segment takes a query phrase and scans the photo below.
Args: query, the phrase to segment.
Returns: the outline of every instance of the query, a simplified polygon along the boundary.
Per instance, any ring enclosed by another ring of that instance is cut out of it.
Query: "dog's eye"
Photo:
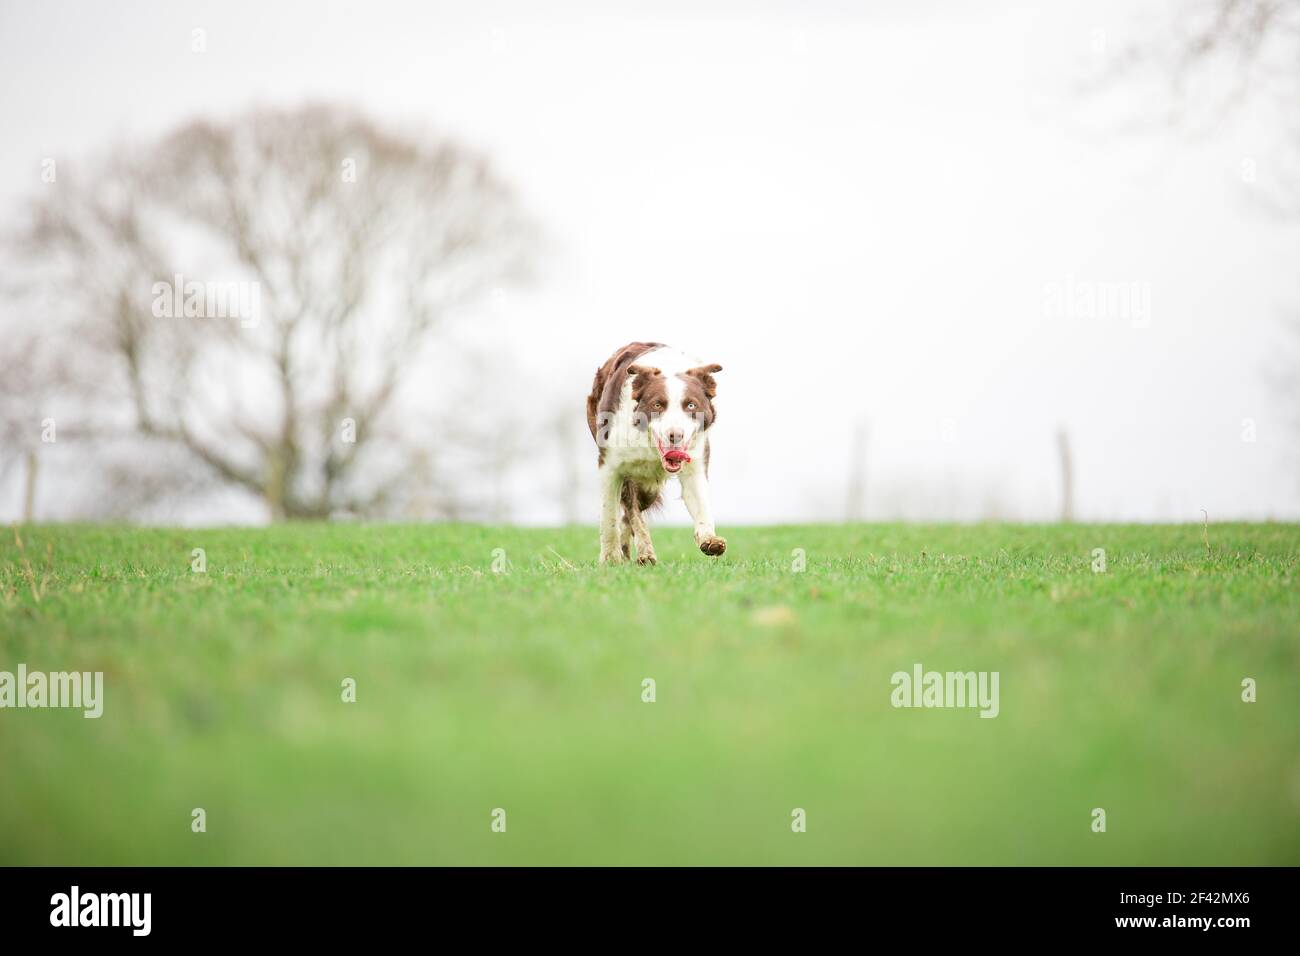
[[[696,402],[691,401],[686,404],[686,410],[690,411],[694,411],[696,408]]]
[[[656,401],[652,407],[657,411],[662,411],[664,407],[664,403],[661,401]]]

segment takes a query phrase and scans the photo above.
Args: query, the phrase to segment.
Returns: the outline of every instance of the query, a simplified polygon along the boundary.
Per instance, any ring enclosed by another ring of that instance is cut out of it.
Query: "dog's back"
[[[593,438],[598,441],[598,423],[602,412],[611,416],[616,411],[623,383],[627,376],[627,369],[634,364],[637,358],[652,350],[663,347],[662,343],[652,342],[633,342],[619,349],[596,371],[591,392],[587,399],[587,419]],[[603,462],[603,447],[600,455]]]

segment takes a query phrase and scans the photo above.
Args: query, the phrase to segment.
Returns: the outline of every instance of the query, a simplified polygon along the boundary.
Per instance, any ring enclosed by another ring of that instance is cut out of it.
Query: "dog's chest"
[[[627,454],[633,449],[625,449],[615,466],[619,475],[635,480],[640,485],[647,488],[661,486],[667,479],[667,474],[663,468],[657,455],[651,450],[648,455],[636,454]]]

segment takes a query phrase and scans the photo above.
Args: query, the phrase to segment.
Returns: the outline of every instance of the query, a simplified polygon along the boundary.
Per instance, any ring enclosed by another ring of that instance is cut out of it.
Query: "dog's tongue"
[[[687,463],[691,461],[691,457],[684,450],[676,449],[669,449],[663,453],[663,457],[666,462],[678,462]]]

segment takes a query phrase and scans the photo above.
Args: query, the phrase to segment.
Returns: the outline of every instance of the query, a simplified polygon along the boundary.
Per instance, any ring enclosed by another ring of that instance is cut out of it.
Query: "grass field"
[[[658,567],[596,567],[594,529],[307,525],[223,530],[32,527],[0,544],[0,669],[104,671],[104,715],[96,721],[71,710],[0,709],[0,864],[580,864],[1300,864],[1300,525],[1210,525],[1208,553],[1200,526],[836,526],[727,528],[728,555],[713,561],[695,552],[688,529],[657,529]],[[1001,713],[891,707],[891,675],[920,663],[928,670],[999,672]],[[191,810],[206,810],[207,833],[191,832]],[[192,548],[206,550],[207,573],[191,571]],[[1091,832],[1093,807],[1107,811],[1106,833]],[[1244,677],[1257,680],[1258,701],[1241,701]],[[791,832],[792,809],[806,810],[807,832]],[[493,809],[506,810],[506,833],[491,831]],[[356,680],[356,703],[342,701],[342,681]],[[1106,549],[1106,572],[1092,571],[1094,548]],[[493,573],[494,549],[505,549],[506,573]],[[642,702],[644,678],[655,680],[655,702]],[[806,552],[806,571],[792,571],[795,548]]]

